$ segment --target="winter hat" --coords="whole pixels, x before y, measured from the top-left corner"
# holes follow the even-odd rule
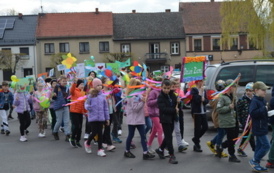
[[[95,88],[99,85],[102,85],[102,81],[100,79],[96,78],[94,80],[93,78],[92,84],[93,88]]]
[[[245,89],[248,90],[246,89],[253,90],[253,84],[255,83],[252,82],[250,82],[246,84]]]
[[[76,85],[77,88],[81,83],[84,83],[84,81],[80,79],[78,79]]]

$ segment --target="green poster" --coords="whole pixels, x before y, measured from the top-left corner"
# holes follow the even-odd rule
[[[192,62],[184,64],[183,80],[184,82],[197,80],[201,80],[203,77],[203,62]]]
[[[115,63],[106,63],[106,67],[109,68],[107,67],[111,67],[113,73],[118,74],[120,73],[119,64]]]
[[[85,60],[84,63],[85,61],[85,66],[95,67],[95,62],[92,60]]]

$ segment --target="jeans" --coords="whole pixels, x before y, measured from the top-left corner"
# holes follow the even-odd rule
[[[72,133],[71,138],[72,140],[76,140],[76,142],[79,142],[81,138],[82,128],[83,119],[83,115],[80,113],[72,113],[71,111],[70,115],[72,127],[71,125],[71,131]]]
[[[69,109],[68,107],[65,107],[61,108],[57,110],[55,110],[57,122],[56,122],[53,132],[56,133],[57,133],[62,123],[63,120],[64,124],[64,130],[66,135],[70,135],[71,134],[70,127],[70,122]]]
[[[160,147],[162,151],[163,150],[164,152],[164,148],[166,148],[167,147],[169,151],[170,156],[171,155],[174,155],[173,141],[172,134],[174,129],[174,125],[173,123],[169,124],[170,123],[162,123],[163,130],[164,134],[164,139]]]
[[[182,139],[180,127],[180,122],[178,121],[176,122],[175,120],[174,124],[175,138],[176,136],[177,145],[178,147],[184,145],[182,143]]]
[[[226,131],[222,128],[217,128],[217,134],[211,141],[211,142],[214,146],[216,143],[217,146],[221,146],[223,139],[226,134]]]
[[[116,113],[114,113],[110,115],[110,125],[113,124],[112,130],[112,134],[114,137],[118,137],[118,114]]]
[[[200,141],[200,138],[204,135],[208,128],[208,123],[207,119],[206,114],[195,114],[193,115],[194,121],[194,134],[193,143],[194,141],[195,145],[199,145]]]
[[[256,145],[254,155],[254,161],[260,163],[261,159],[266,155],[270,148],[270,144],[266,134],[262,136],[256,136]]]
[[[18,113],[19,122],[20,124],[20,128],[19,126],[21,136],[24,136],[25,134],[25,129],[26,131],[29,126],[30,126],[31,122],[29,111],[25,111],[22,113]]]
[[[274,138],[274,125],[271,125],[272,129],[273,129],[272,134],[271,146],[268,157],[269,159],[268,160],[269,162],[274,164],[274,140],[273,142]]]
[[[145,136],[148,132],[149,131],[150,131],[152,127],[152,122],[150,117],[148,116],[146,116],[145,119],[145,127],[146,125],[145,130]]]
[[[2,119],[1,128],[1,129],[5,130],[9,130],[9,127],[7,118],[8,116],[7,115],[7,111],[3,109],[0,110],[0,115]]]
[[[130,151],[130,147],[132,140],[134,136],[135,131],[136,127],[138,131],[141,138],[141,142],[143,150],[145,153],[148,149],[147,150],[146,140],[145,133],[145,129],[144,125],[128,125],[128,136],[126,142],[126,151]]]

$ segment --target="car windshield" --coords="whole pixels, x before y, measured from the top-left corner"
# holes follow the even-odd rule
[[[216,67],[214,66],[208,66],[205,72],[206,79],[206,83],[205,81],[206,86],[208,86],[211,80],[212,76],[216,69]]]

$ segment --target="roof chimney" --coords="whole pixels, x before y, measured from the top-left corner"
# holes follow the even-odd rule
[[[166,9],[165,12],[171,12],[171,9]]]
[[[18,13],[18,18],[21,19],[23,18],[23,14],[22,13]]]
[[[136,13],[136,10],[132,10],[132,13]]]
[[[99,9],[97,7],[95,10],[96,15],[97,14],[99,14]]]

